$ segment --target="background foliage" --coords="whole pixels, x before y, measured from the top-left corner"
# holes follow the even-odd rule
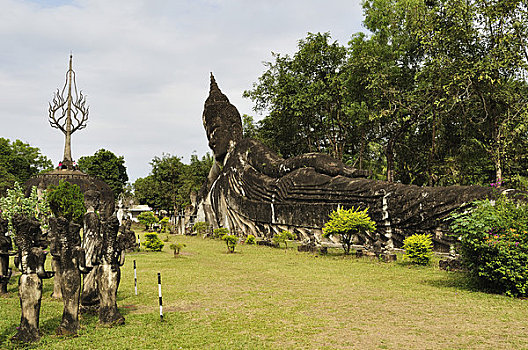
[[[63,217],[69,221],[82,225],[84,215],[86,211],[84,204],[84,196],[78,185],[72,184],[64,180],[60,180],[59,185],[55,186],[51,185],[48,189],[46,197],[51,211],[55,217]]]
[[[189,165],[182,163],[180,157],[163,154],[162,157],[154,157],[150,164],[152,167],[151,173],[146,177],[137,179],[133,185],[136,198],[140,204],[148,204],[152,209],[164,210],[171,214],[182,210],[186,205],[190,204],[190,196],[191,192],[198,192],[205,180],[213,163],[212,157],[208,154],[199,159],[197,155],[193,154]]]
[[[374,177],[416,185],[483,184],[505,180],[518,187],[525,186],[528,175],[528,83],[528,11],[526,2],[519,0],[492,1],[466,0],[364,0],[364,27],[370,32],[354,34],[346,47],[332,40],[329,33],[310,33],[298,42],[298,50],[292,56],[273,53],[274,61],[265,63],[265,71],[244,95],[255,102],[255,111],[265,116],[256,124],[248,115],[244,119],[245,134],[261,139],[285,158],[313,151],[324,152],[359,168],[372,170]]]
[[[13,187],[15,182],[22,184],[30,178],[36,175],[42,171],[49,170],[53,168],[52,162],[45,156],[41,154],[39,148],[31,146],[19,140],[16,140],[12,142],[8,139],[0,137],[0,197],[6,194],[6,190]]]
[[[92,156],[84,156],[79,159],[78,164],[80,170],[87,174],[95,176],[104,181],[112,190],[114,194],[114,198],[117,199],[124,190],[128,179],[128,177],[125,165],[125,161],[123,156],[116,156],[113,152],[104,149],[100,149]]]

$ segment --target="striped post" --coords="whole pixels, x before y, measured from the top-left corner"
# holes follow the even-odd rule
[[[135,295],[138,295],[137,285],[137,281],[136,264],[136,260],[133,261],[134,269],[134,279],[135,291]]]
[[[159,298],[160,316],[160,320],[163,321],[163,311],[162,300],[161,283],[161,275],[162,274],[158,273],[158,284]]]
[[[141,244],[140,235],[137,236],[138,240],[138,248],[141,248]]]

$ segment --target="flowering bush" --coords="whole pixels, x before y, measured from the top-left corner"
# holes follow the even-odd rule
[[[452,221],[451,228],[459,237],[461,245],[461,254],[471,274],[487,289],[513,296],[528,296],[528,205],[515,202],[502,196],[495,202],[489,200],[477,201],[469,212],[451,214]]]

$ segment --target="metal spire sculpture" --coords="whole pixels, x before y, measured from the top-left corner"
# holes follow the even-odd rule
[[[66,74],[66,82],[61,92],[58,88],[55,93],[52,103],[49,103],[49,122],[52,127],[60,130],[65,136],[64,156],[62,163],[62,167],[71,170],[73,169],[73,162],[71,154],[71,135],[76,131],[84,129],[88,120],[89,108],[86,104],[86,98],[81,91],[77,92],[75,73],[72,68],[72,55],[70,55],[69,65],[69,69]],[[74,96],[72,94],[72,87],[73,88]],[[64,94],[67,90],[67,95]]]

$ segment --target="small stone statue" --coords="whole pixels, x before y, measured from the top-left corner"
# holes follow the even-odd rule
[[[18,248],[17,256],[16,254],[14,263],[22,273],[19,280],[19,294],[21,309],[21,321],[17,333],[12,339],[13,341],[32,342],[39,340],[39,315],[41,303],[42,291],[42,279],[49,278],[54,274],[44,270],[44,263],[46,258],[47,252],[42,249],[46,247],[46,242],[43,238],[39,222],[21,215],[15,215],[13,219],[13,225],[16,233],[14,238]]]
[[[57,334],[62,335],[76,334],[79,328],[79,309],[81,278],[81,273],[88,273],[89,269],[86,268],[84,251],[81,247],[81,242],[79,232],[81,226],[62,217],[50,218],[51,231],[59,238],[55,240],[57,244],[51,252],[53,256],[60,256],[61,289],[64,306],[62,321],[57,330]]]
[[[119,232],[120,234],[118,239],[122,242],[122,247],[125,251],[130,252],[138,249],[138,245],[136,241],[136,237],[135,232],[131,230],[131,226],[132,222],[129,218],[123,218],[122,224],[119,228]]]
[[[97,287],[98,265],[99,265],[103,242],[101,230],[101,218],[98,211],[99,207],[99,192],[90,190],[84,193],[85,204],[87,211],[84,217],[84,225],[82,246],[85,251],[86,261],[86,266],[93,269],[88,274],[84,275],[84,279],[83,288],[81,296],[81,303],[83,310],[93,307],[98,307],[99,301]]]
[[[14,254],[12,251],[12,242],[11,237],[7,235],[8,225],[7,220],[4,220],[0,215],[0,294],[7,294],[7,286],[10,278],[12,274],[12,270],[9,267],[9,256]]]
[[[103,324],[110,325],[123,324],[125,320],[123,316],[119,313],[116,302],[118,288],[120,281],[120,266],[124,265],[125,253],[122,241],[117,239],[119,227],[119,221],[115,215],[102,222],[103,244],[101,264],[98,269],[98,288],[100,304],[99,309],[99,321]]]

